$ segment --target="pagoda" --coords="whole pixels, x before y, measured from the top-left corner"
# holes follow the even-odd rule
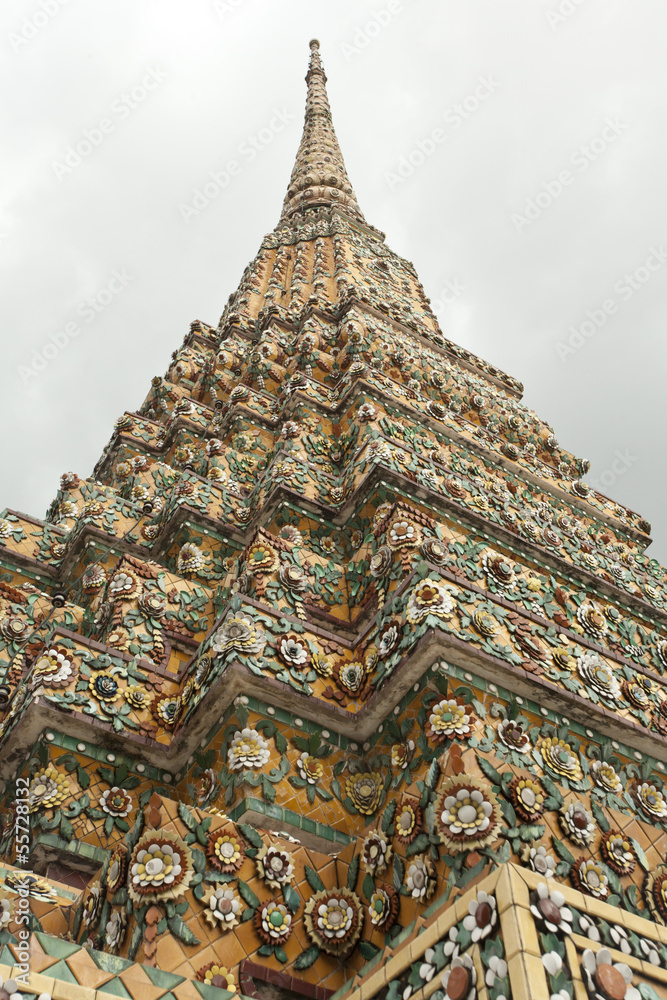
[[[44,521],[7,509],[0,518],[0,1000],[39,997],[43,1000],[222,1000],[235,994],[259,1000],[656,1000],[667,997],[667,593],[665,570],[645,554],[651,528],[640,516],[585,485],[586,463],[560,447],[552,429],[522,404],[520,382],[446,339],[412,264],[389,249],[357,202],[334,131],[317,41],[312,41],[304,126],[278,225],[263,240],[215,327],[196,320],[139,408],[121,416],[91,477],[66,473]]]

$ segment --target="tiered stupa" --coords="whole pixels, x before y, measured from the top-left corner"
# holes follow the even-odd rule
[[[312,41],[304,133],[279,221],[249,265],[216,327],[196,321],[139,409],[122,416],[91,478],[67,473],[44,522],[7,509],[0,520],[1,754],[4,791],[0,878],[0,998],[40,995],[55,1000],[218,1000],[234,992],[259,1000],[374,1000],[586,1000],[652,1000],[667,996],[667,690],[666,571],[645,555],[650,527],[638,515],[584,485],[585,464],[560,447],[551,428],[521,404],[521,383],[445,338],[412,265],[390,250],[359,209],[333,129],[317,42]]]

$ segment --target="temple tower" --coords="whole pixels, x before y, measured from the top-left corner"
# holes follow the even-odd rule
[[[440,328],[413,265],[392,251],[358,206],[334,130],[318,43],[312,41],[304,129],[278,223],[266,236],[215,326],[196,320],[139,408],[120,417],[91,477],[66,473],[44,521],[7,509],[0,518],[0,769],[4,780],[0,853],[0,1000],[17,995],[69,1000],[215,1000],[235,993],[261,1000],[313,997],[317,1000],[558,1000],[667,998],[667,689],[666,571],[645,554],[651,527],[638,515],[586,486],[587,464],[561,448],[552,429],[521,403],[521,382],[453,343]]]

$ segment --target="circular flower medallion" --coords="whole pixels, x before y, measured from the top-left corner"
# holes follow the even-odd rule
[[[406,742],[392,745],[391,750],[391,760],[392,766],[405,770],[409,765],[413,758],[415,749],[415,744],[413,740],[409,740]]]
[[[419,529],[413,524],[406,520],[396,519],[389,527],[387,531],[387,542],[392,549],[409,548],[414,547],[420,543],[421,539],[421,535]]]
[[[262,768],[268,761],[270,757],[270,751],[267,743],[259,733],[253,729],[245,728],[241,731],[236,731],[227,753],[228,767],[232,770],[239,770],[249,768]]]
[[[454,612],[454,603],[451,594],[444,585],[436,581],[427,578],[420,581],[413,590],[409,598],[406,609],[407,620],[412,624],[418,624],[430,614],[434,615],[443,619],[448,619]]]
[[[378,875],[382,874],[386,871],[393,854],[392,848],[386,838],[379,831],[373,831],[364,839],[362,850],[362,863],[364,870],[373,875]]]
[[[483,891],[479,891],[476,896],[468,905],[468,913],[463,920],[463,926],[471,934],[472,942],[475,943],[485,938],[491,933],[497,922],[498,917],[496,900],[494,896],[490,895]]]
[[[448,552],[447,547],[443,542],[436,538],[427,538],[422,543],[420,547],[420,552],[426,560],[438,566],[444,566],[448,560]]]
[[[621,793],[623,788],[621,780],[619,776],[612,765],[606,762],[595,760],[590,767],[590,773],[596,786],[606,791],[617,795]]]
[[[294,877],[294,867],[292,855],[286,851],[282,850],[275,846],[263,846],[259,851],[255,859],[258,873],[271,888],[278,889],[292,882]]]
[[[304,912],[304,921],[308,935],[315,944],[331,955],[338,956],[348,953],[356,944],[360,936],[363,922],[363,913],[360,900],[355,893],[346,888],[320,890],[309,899]]]
[[[123,694],[126,701],[131,707],[138,710],[147,706],[149,698],[148,697],[148,692],[142,687],[138,685],[133,685],[126,688]]]
[[[380,928],[386,932],[396,923],[400,910],[400,898],[394,887],[384,882],[372,893],[368,910],[371,923],[374,928]]]
[[[128,893],[132,901],[138,905],[164,899],[169,899],[181,894],[189,885],[194,873],[190,849],[178,835],[165,832],[151,831],[142,835],[136,845],[129,862],[129,872]]]
[[[233,650],[244,655],[256,655],[262,652],[266,644],[266,639],[262,630],[257,626],[249,615],[241,614],[231,614],[213,635],[211,647],[213,651],[222,654],[227,653]]]
[[[436,821],[439,829],[441,841],[453,852],[473,850],[491,843],[496,837],[500,828],[500,816],[497,800],[486,783],[474,777],[461,776],[445,779],[436,803]]]
[[[192,574],[203,568],[207,558],[200,548],[192,543],[185,543],[181,548],[178,554],[177,561],[177,570],[179,574],[186,575]]]
[[[575,801],[561,808],[559,816],[560,825],[564,832],[572,841],[580,846],[590,845],[595,840],[596,826],[592,817],[585,808],[583,804]]]
[[[512,564],[502,556],[494,552],[489,552],[484,555],[482,562],[487,577],[497,585],[503,588],[509,587],[513,583],[515,575]]]
[[[351,697],[357,697],[363,694],[367,678],[367,673],[365,665],[357,660],[350,662],[341,662],[335,665],[333,669],[333,677],[339,687]]]
[[[226,833],[222,830],[209,834],[206,849],[206,855],[211,865],[219,871],[225,874],[231,874],[242,867],[245,857],[243,842],[233,833]]]
[[[64,688],[76,679],[77,671],[65,650],[54,648],[44,650],[36,659],[33,668],[33,686],[42,685],[54,688]]]
[[[547,878],[553,877],[556,866],[556,862],[553,856],[549,854],[544,846],[540,846],[527,848],[523,857],[528,863],[531,869],[537,873]]]
[[[132,811],[132,800],[129,793],[116,785],[105,791],[99,800],[99,804],[105,813],[112,816],[119,817],[125,817]]]
[[[609,894],[609,880],[603,866],[593,858],[579,858],[572,867],[569,874],[573,885],[581,891],[599,899],[605,899]]]
[[[641,995],[638,989],[631,985],[633,977],[632,970],[624,963],[613,963],[610,951],[606,948],[602,948],[595,952],[590,949],[585,949],[582,954],[581,961],[582,973],[590,996],[594,998],[601,996],[610,1000],[641,1000]]]
[[[106,887],[111,894],[114,894],[124,880],[127,867],[127,854],[124,847],[116,847],[113,851],[110,858],[106,876]]]
[[[511,801],[518,816],[526,823],[534,823],[542,814],[544,810],[545,794],[541,784],[538,779],[530,777],[522,777],[517,775],[512,781],[509,787]]]
[[[227,967],[219,965],[217,962],[211,962],[200,968],[196,973],[197,980],[211,986],[231,992],[236,992],[236,985],[233,974],[228,971]]]
[[[613,829],[603,833],[600,844],[600,851],[604,860],[612,870],[621,876],[631,874],[635,868],[636,856],[632,843],[619,831]]]
[[[90,679],[89,684],[89,688],[92,694],[99,700],[103,702],[112,702],[117,698],[119,691],[119,687],[118,683],[112,675],[108,673],[100,673]]]
[[[646,903],[654,919],[661,924],[667,924],[667,864],[663,864],[647,874],[643,886]]]
[[[241,908],[241,902],[235,894],[234,890],[223,885],[212,892],[207,901],[207,908],[205,912],[205,918],[212,927],[218,927],[223,931],[229,931],[239,923],[239,915]]]
[[[615,704],[621,696],[621,687],[607,663],[595,653],[587,653],[579,657],[577,664],[579,674],[585,684],[603,698]]]
[[[105,949],[112,954],[116,954],[122,945],[126,936],[128,921],[128,915],[124,909],[112,911],[110,918],[105,927]]]
[[[498,724],[497,734],[500,740],[507,748],[515,751],[521,754],[525,754],[529,752],[531,747],[530,739],[520,724],[508,719],[509,720],[503,720]]]
[[[305,642],[295,635],[289,634],[281,639],[278,644],[278,654],[283,662],[289,667],[302,668],[307,668],[310,658],[309,650]]]
[[[267,944],[271,945],[280,944],[287,940],[291,933],[292,916],[285,904],[274,900],[265,902],[256,908],[253,922],[260,938]]]
[[[422,830],[423,814],[421,807],[414,801],[408,798],[403,798],[399,803],[396,809],[394,823],[396,832],[396,836],[400,843],[411,844]]]
[[[369,569],[371,577],[375,579],[382,579],[389,571],[393,563],[393,554],[391,549],[387,546],[381,546],[370,559]]]
[[[560,776],[573,781],[582,781],[583,773],[578,755],[573,750],[569,744],[561,740],[550,737],[546,737],[538,744],[537,748],[547,769]]]
[[[389,621],[384,623],[377,637],[377,654],[380,659],[384,659],[393,653],[401,640],[402,634],[400,623],[392,621]]]
[[[378,808],[384,787],[383,779],[379,772],[361,772],[348,776],[346,783],[346,793],[359,813],[363,815],[373,815]]]
[[[444,1000],[474,1000],[477,995],[476,985],[477,975],[474,962],[468,953],[454,958],[450,966],[442,973],[441,982],[444,992]]]
[[[577,620],[587,633],[594,638],[598,638],[607,631],[607,624],[604,614],[596,607],[590,603],[584,603],[577,609]]]
[[[555,888],[550,888],[544,883],[540,881],[535,892],[531,894],[531,902],[530,909],[538,924],[551,933],[571,934],[573,918],[570,910],[565,904],[565,898],[561,891]]]
[[[445,699],[433,705],[425,727],[425,735],[439,744],[452,738],[467,739],[471,736],[472,730],[471,724],[472,720],[463,703],[463,698]]]
[[[415,857],[407,870],[405,883],[409,893],[413,898],[422,901],[428,900],[432,896],[436,886],[436,874],[434,864],[427,855]]]
[[[89,892],[84,902],[83,909],[83,922],[86,927],[91,930],[95,928],[100,918],[103,900],[100,884],[96,882],[89,887]]]
[[[30,784],[28,801],[30,813],[43,809],[50,809],[62,803],[70,794],[72,790],[67,776],[59,773],[51,763],[47,768],[36,773]]]
[[[660,790],[654,785],[649,782],[644,782],[635,786],[634,793],[635,798],[641,809],[652,819],[663,820],[667,819],[667,801],[662,790]]]
[[[311,785],[316,785],[322,777],[324,772],[324,768],[321,761],[304,751],[296,761],[296,767],[301,778]]]

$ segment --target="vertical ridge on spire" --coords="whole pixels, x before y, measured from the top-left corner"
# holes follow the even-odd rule
[[[364,217],[358,205],[354,191],[349,180],[343,158],[334,129],[326,89],[326,77],[319,54],[319,42],[313,39],[310,43],[311,52],[308,71],[306,76],[307,92],[304,128],[283,206],[280,221],[285,221],[296,212],[319,206],[339,207],[351,217],[366,225]]]

